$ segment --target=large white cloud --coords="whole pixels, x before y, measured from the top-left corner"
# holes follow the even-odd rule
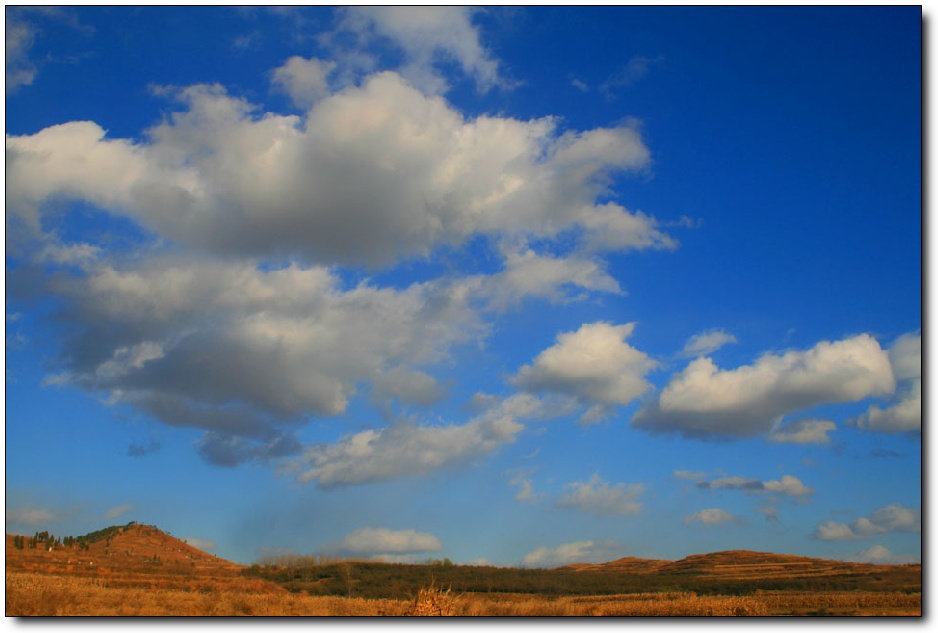
[[[425,405],[442,397],[445,389],[421,369],[447,360],[454,345],[484,335],[484,327],[462,291],[444,283],[427,282],[400,289],[381,288],[365,283],[346,289],[336,273],[323,268],[296,266],[265,270],[250,264],[164,256],[146,257],[120,265],[104,261],[88,262],[82,274],[46,282],[63,303],[61,319],[67,326],[61,373],[50,380],[108,394],[110,402],[133,405],[169,424],[196,427],[211,432],[199,446],[209,460],[230,465],[250,456],[274,456],[299,449],[282,430],[311,416],[342,414],[362,383],[373,384],[372,396]]]
[[[594,474],[587,482],[572,482],[564,488],[568,491],[556,501],[557,507],[568,509],[592,512],[601,516],[632,515],[638,514],[643,510],[639,498],[646,488],[640,484],[628,484],[621,483],[611,484],[601,478],[598,474]]]
[[[675,245],[651,217],[632,213],[615,203],[594,204],[611,171],[644,168],[650,156],[635,128],[629,125],[558,134],[551,118],[528,121],[486,115],[468,121],[441,98],[425,96],[393,72],[383,72],[318,101],[304,118],[259,112],[255,106],[227,94],[221,86],[192,86],[173,93],[186,107],[149,131],[145,143],[107,138],[103,129],[93,122],[72,122],[50,127],[28,136],[7,137],[7,212],[35,228],[53,200],[79,199],[132,218],[169,240],[227,256],[301,257],[310,262],[376,267],[427,254],[443,244],[461,244],[473,235],[554,237],[563,232],[576,232],[584,249],[667,248]]]
[[[650,389],[651,385],[644,376],[658,365],[645,354],[624,342],[634,331],[635,324],[614,325],[603,322],[582,325],[576,332],[559,333],[555,345],[541,352],[530,365],[523,366],[512,380],[517,385],[532,392],[553,392],[575,397],[584,404],[605,407],[627,404]]]
[[[780,416],[821,404],[858,401],[871,396],[891,393],[896,386],[888,355],[872,337],[866,334],[834,342],[822,341],[807,351],[789,351],[782,354],[765,354],[753,364],[730,370],[720,370],[709,357],[698,358],[672,377],[656,399],[645,404],[632,420],[633,426],[655,432],[677,432],[690,437],[744,437],[768,433]]]
[[[896,395],[896,402],[884,409],[874,404],[863,414],[849,421],[853,425],[866,430],[889,432],[915,432],[921,430],[922,418],[921,333],[904,334],[898,338],[889,349],[889,355],[895,376],[899,384]]]

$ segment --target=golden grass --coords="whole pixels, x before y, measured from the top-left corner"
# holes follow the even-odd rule
[[[134,587],[106,578],[63,576],[26,572],[8,571],[6,575],[6,616],[393,616],[418,615],[485,616],[721,616],[826,615],[921,615],[921,595],[895,592],[807,592],[761,591],[751,596],[700,596],[693,592],[679,592],[580,597],[565,596],[556,598],[524,594],[453,594],[431,584],[411,600],[373,600],[357,598],[311,596],[286,592],[267,582],[195,583],[187,588],[147,584]]]

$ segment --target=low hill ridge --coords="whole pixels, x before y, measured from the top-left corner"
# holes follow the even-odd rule
[[[886,568],[901,567],[897,565],[879,565],[868,563],[855,563],[806,557],[802,556],[745,550],[729,550],[710,553],[691,555],[676,561],[627,557],[600,564],[573,564],[558,568],[584,572],[628,573],[633,574],[692,575],[733,580],[829,576],[845,574],[870,574]],[[921,568],[920,564],[904,566]]]
[[[33,547],[34,537],[6,535],[6,567],[22,570],[60,568],[64,571],[90,570],[94,568],[128,568],[167,567],[188,568],[194,571],[231,572],[239,570],[242,566],[214,556],[162,531],[158,527],[133,523],[122,526],[112,526],[78,537],[69,537],[52,540],[39,540]]]

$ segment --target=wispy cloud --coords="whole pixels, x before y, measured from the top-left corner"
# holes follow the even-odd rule
[[[39,525],[48,524],[56,518],[56,514],[50,510],[28,506],[23,507],[8,509],[6,515],[6,520],[8,524],[17,525]]]
[[[431,426],[419,426],[407,421],[401,421],[383,429],[363,431],[343,438],[335,444],[311,446],[287,468],[299,472],[297,477],[300,482],[314,482],[324,487],[367,483],[427,474],[443,467],[462,464],[471,459],[485,455],[508,443],[514,442],[516,437],[525,427],[518,420],[544,415],[542,404],[537,398],[521,393],[502,402],[463,425]]]
[[[134,506],[130,504],[125,504],[110,509],[105,513],[104,518],[107,520],[111,520],[116,518],[132,510]]]
[[[645,486],[641,484],[610,483],[602,479],[598,474],[594,474],[587,482],[573,482],[565,486],[567,492],[558,498],[555,505],[559,508],[589,512],[602,516],[633,515],[641,513],[642,507],[639,498],[645,490]]]
[[[776,443],[811,444],[830,444],[830,438],[827,433],[836,429],[836,424],[830,420],[818,419],[804,419],[777,425],[768,436],[768,441]]]
[[[466,76],[471,77],[480,91],[487,91],[495,87],[506,87],[510,84],[501,76],[498,60],[481,44],[479,29],[471,22],[478,9],[451,6],[429,7],[407,7],[373,6],[369,7],[350,7],[343,9],[335,33],[323,39],[332,45],[338,58],[354,65],[363,65],[359,58],[373,40],[382,39],[403,52],[405,60],[399,71],[405,78],[428,93],[443,93],[449,89],[449,82],[437,66],[442,62],[455,62]],[[354,50],[336,47],[342,32],[353,34],[356,44]]]
[[[641,55],[637,55],[629,59],[626,65],[621,67],[604,82],[600,87],[600,91],[608,97],[614,96],[615,92],[620,89],[629,87],[646,76],[653,67],[664,63],[665,59],[663,56],[651,57]]]
[[[737,342],[736,337],[719,329],[713,329],[695,335],[690,338],[685,345],[681,353],[682,356],[689,357],[704,356],[710,354],[728,344]]]

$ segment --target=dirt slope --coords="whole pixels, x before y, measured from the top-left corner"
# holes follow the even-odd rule
[[[140,572],[171,568],[175,570],[186,569],[196,573],[208,572],[213,575],[225,575],[238,573],[241,566],[200,550],[152,526],[133,524],[128,526],[109,528],[110,532],[89,543],[86,549],[78,545],[46,547],[41,543],[35,548],[25,547],[21,549],[14,547],[14,535],[6,535],[6,559],[7,569],[53,573],[60,572],[65,573],[96,569],[120,569]],[[27,542],[31,540],[32,536],[25,536]]]

